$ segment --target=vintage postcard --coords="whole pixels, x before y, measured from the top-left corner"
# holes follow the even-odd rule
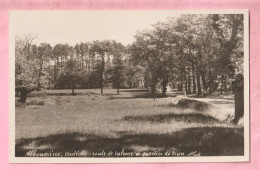
[[[108,163],[179,162],[249,162],[249,21],[248,10],[108,10],[62,11],[14,10],[9,12],[9,26],[10,128],[10,163]]]

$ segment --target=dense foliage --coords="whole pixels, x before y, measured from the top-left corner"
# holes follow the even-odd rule
[[[69,88],[73,89],[73,94],[75,88],[100,88],[102,94],[104,86],[118,89],[118,94],[120,88],[124,88],[145,87],[154,94],[159,87],[163,95],[165,95],[168,87],[176,88],[189,94],[193,93],[200,95],[206,94],[218,90],[222,93],[232,89],[232,82],[238,73],[243,74],[243,33],[243,15],[235,14],[213,14],[211,15],[182,15],[176,18],[170,18],[166,21],[155,24],[152,29],[139,32],[135,35],[135,40],[132,44],[125,46],[113,40],[96,41],[77,44],[74,47],[67,44],[58,44],[53,47],[45,43],[38,45],[34,45],[32,36],[17,37],[16,42],[16,89],[22,93],[26,94],[33,90],[40,90],[44,88]],[[20,100],[25,102],[26,98]]]

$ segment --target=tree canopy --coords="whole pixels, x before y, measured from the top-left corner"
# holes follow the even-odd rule
[[[160,88],[160,92],[165,96],[167,91],[167,85],[189,94],[193,93],[199,95],[210,93],[219,89],[222,93],[232,88],[232,82],[238,73],[243,74],[243,38],[244,34],[243,21],[243,15],[237,14],[187,14],[174,18],[169,18],[165,21],[154,24],[151,29],[143,30],[136,33],[134,42],[126,46],[113,40],[108,40],[88,42],[81,42],[73,46],[66,44],[57,44],[53,47],[46,43],[38,45],[33,44],[33,36],[17,37],[15,50],[16,62],[16,89],[26,89],[27,92],[37,89],[38,90],[46,88],[100,88],[102,94],[105,87],[117,88],[119,94],[119,88],[130,88],[140,86],[150,88],[153,95]]]

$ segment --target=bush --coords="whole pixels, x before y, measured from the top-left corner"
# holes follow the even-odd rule
[[[35,91],[30,93],[29,92],[28,97],[45,97],[47,95],[45,91]]]
[[[178,101],[177,106],[183,108],[188,108],[193,109],[197,111],[204,111],[208,109],[209,105],[208,103],[207,105],[207,103],[195,100],[183,99],[182,99]]]
[[[27,104],[28,105],[44,105],[44,101],[34,100],[30,100],[32,101],[28,101]]]
[[[24,103],[18,102],[20,101],[15,101],[15,107],[24,107],[25,106]]]

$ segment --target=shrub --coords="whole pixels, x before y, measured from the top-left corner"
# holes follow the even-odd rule
[[[15,101],[15,107],[24,107],[24,103],[18,102],[20,101]]]
[[[27,104],[28,105],[44,105],[44,101],[34,100],[30,100],[32,101],[28,101]]]
[[[177,106],[183,108],[188,108],[193,109],[197,111],[204,111],[208,109],[209,105],[208,103],[207,105],[207,103],[195,100],[183,99],[182,99],[178,101]]]
[[[40,92],[36,91],[31,93],[30,94],[29,92],[28,97],[45,97],[46,96],[46,92],[44,91],[38,91]]]

